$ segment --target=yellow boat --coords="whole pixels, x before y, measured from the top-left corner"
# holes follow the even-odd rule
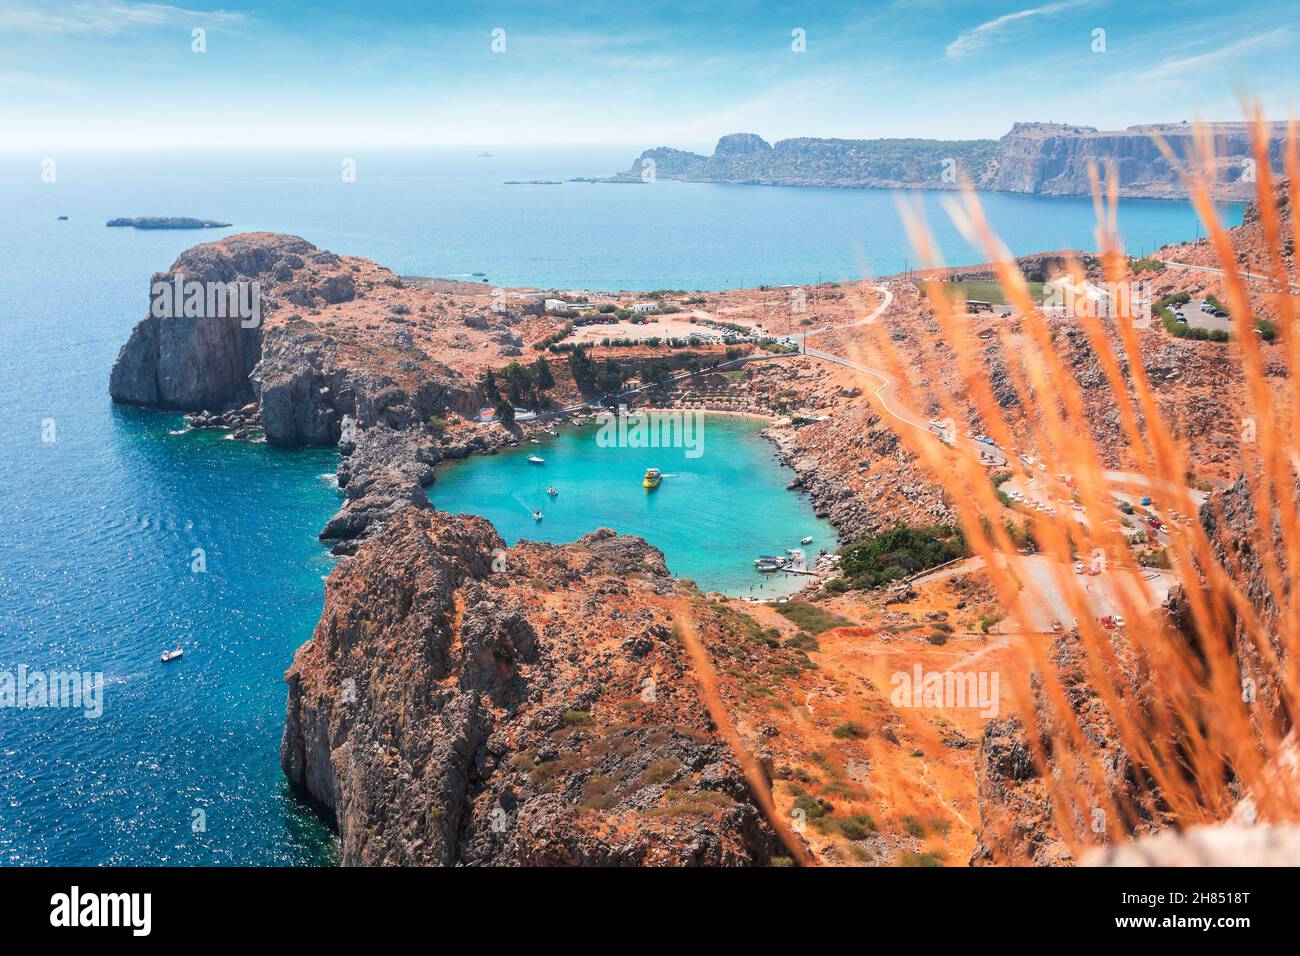
[[[645,474],[643,481],[643,487],[650,489],[657,487],[660,484],[662,477],[660,470],[656,468],[649,468]]]

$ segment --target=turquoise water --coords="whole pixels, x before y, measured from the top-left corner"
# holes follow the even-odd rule
[[[697,458],[681,448],[604,447],[593,424],[567,429],[535,446],[526,443],[493,456],[471,458],[439,466],[430,496],[438,508],[454,512],[472,512],[488,517],[510,544],[520,538],[566,543],[599,526],[642,537],[663,551],[672,574],[695,580],[704,590],[715,590],[735,596],[776,597],[797,590],[807,579],[798,575],[758,573],[752,559],[761,554],[782,554],[786,548],[802,548],[810,556],[837,547],[834,528],[814,515],[808,497],[785,489],[795,474],[776,459],[773,446],[758,435],[762,422],[722,416],[704,416]],[[665,476],[659,488],[647,491],[640,482],[648,467],[659,467]],[[529,463],[530,454],[544,458],[544,465]],[[544,512],[542,521],[532,519],[535,508]],[[806,535],[814,538],[808,546],[799,543]],[[554,487],[559,495],[548,496],[547,487]]]
[[[318,618],[330,559],[315,536],[338,504],[333,451],[287,452],[223,441],[217,434],[177,434],[177,416],[112,408],[107,395],[109,368],[131,328],[146,311],[149,278],[191,245],[239,230],[268,229],[296,233],[337,252],[369,256],[406,274],[463,274],[482,269],[500,284],[702,288],[847,277],[902,268],[906,249],[891,192],[675,184],[503,186],[501,180],[605,173],[628,166],[627,151],[523,153],[494,149],[494,160],[447,154],[357,155],[358,183],[339,182],[339,156],[323,154],[59,154],[55,183],[40,181],[42,155],[0,154],[0,478],[0,671],[72,669],[104,674],[104,716],[91,720],[74,710],[0,710],[0,863],[299,864],[332,860],[335,841],[285,791],[277,753],[286,698],[282,675]],[[755,578],[752,556],[795,546],[806,533],[828,547],[830,530],[814,519],[749,423],[711,422],[701,460],[605,449],[595,457],[581,435],[566,435],[541,452],[552,460],[535,474],[515,454],[443,467],[431,495],[440,506],[488,514],[507,536],[570,540],[601,524],[644,536],[665,550],[672,571],[734,594],[777,582]],[[1016,253],[1090,244],[1091,209],[1085,200],[985,196],[991,217]],[[1195,235],[1186,203],[1125,203],[1121,217],[1134,248]],[[106,229],[109,217],[151,214],[224,218],[236,227],[202,233]],[[638,478],[652,464],[672,475],[649,496]],[[951,261],[961,261],[962,244],[943,226],[938,233]],[[163,668],[157,654],[178,644],[186,655]],[[191,573],[193,548],[205,549],[206,572]],[[542,500],[546,481],[561,488],[559,500]],[[541,505],[547,517],[535,526],[527,509]],[[205,813],[205,829],[194,833],[194,811]],[[936,195],[925,198],[939,223]],[[57,441],[42,441],[50,421]]]

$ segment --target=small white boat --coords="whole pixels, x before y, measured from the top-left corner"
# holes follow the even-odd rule
[[[800,543],[803,545],[811,544],[813,540],[813,536],[806,536],[802,538]]]
[[[553,497],[558,495],[558,491],[552,487],[548,487],[546,492],[549,496],[553,496]]]
[[[532,516],[535,521],[539,521],[543,519],[544,515],[540,510],[535,510],[532,514]]]
[[[526,457],[528,462],[535,464],[544,464],[545,459],[539,456],[535,455],[530,455]]]
[[[534,438],[530,438],[529,441],[533,444],[540,444],[539,440]]]
[[[159,660],[164,663],[180,658],[183,654],[183,649],[179,647],[173,650],[167,650],[162,653]]]

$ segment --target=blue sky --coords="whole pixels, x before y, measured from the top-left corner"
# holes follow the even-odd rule
[[[1240,118],[1239,94],[1258,96],[1275,119],[1300,108],[1300,32],[1293,0],[1177,0],[1139,4],[1117,0],[1010,0],[766,3],[540,2],[473,5],[402,2],[224,0],[221,7],[106,0],[0,0],[0,148],[216,146],[557,143],[671,145],[708,151],[721,133],[751,130],[771,140],[792,136],[999,137],[1016,120],[1052,120],[1115,128],[1143,122]],[[206,30],[206,53],[192,53],[191,30]],[[806,35],[806,53],[791,50],[795,29]],[[494,29],[504,30],[505,52],[491,50]]]

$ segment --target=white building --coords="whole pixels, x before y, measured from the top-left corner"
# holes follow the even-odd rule
[[[656,311],[660,307],[658,302],[648,301],[650,302],[641,302],[633,303],[627,308],[631,311],[641,313],[647,313]]]

